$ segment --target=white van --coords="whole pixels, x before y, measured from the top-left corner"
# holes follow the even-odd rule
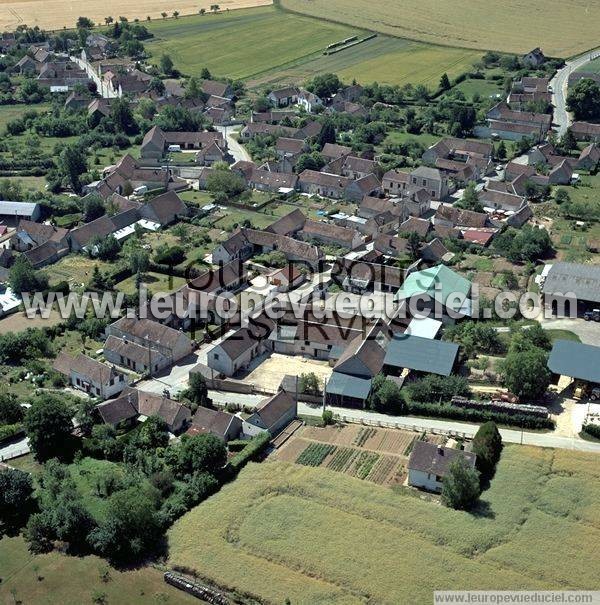
[[[171,152],[180,152],[181,150],[181,146],[177,144],[173,144],[168,146],[168,151]]]

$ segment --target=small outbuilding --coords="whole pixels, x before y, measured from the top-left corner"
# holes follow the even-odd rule
[[[565,376],[577,380],[593,384],[600,384],[600,347],[573,341],[561,340],[557,340],[554,344],[548,360],[548,368],[556,377]]]

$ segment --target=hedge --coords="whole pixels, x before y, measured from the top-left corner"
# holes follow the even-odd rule
[[[456,407],[449,404],[445,405],[422,403],[412,401],[407,403],[407,414],[429,417],[441,417],[456,420],[463,420],[469,422],[482,422],[493,421],[499,424],[531,429],[553,429],[555,425],[554,421],[549,418],[543,418],[521,414],[512,415],[493,412],[486,410],[480,410]]]
[[[0,442],[7,440],[16,436],[24,431],[22,424],[18,423],[14,424],[0,426]]]
[[[248,462],[256,460],[265,449],[270,441],[271,437],[269,432],[265,431],[252,438],[245,447],[232,458],[229,463],[229,467],[236,473],[240,471]]]
[[[591,437],[600,440],[600,425],[594,424],[587,424],[582,427],[582,432],[585,433]]]

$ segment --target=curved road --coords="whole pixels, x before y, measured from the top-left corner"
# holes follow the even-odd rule
[[[566,102],[568,82],[568,78],[572,71],[576,70],[594,59],[600,57],[600,51],[594,50],[566,62],[565,66],[557,72],[550,82],[553,91],[552,102],[555,108],[554,111],[553,123],[557,125],[557,132],[559,136],[563,136],[571,123],[571,119],[566,107]]]

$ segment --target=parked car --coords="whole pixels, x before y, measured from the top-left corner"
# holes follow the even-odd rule
[[[590,395],[590,399],[593,401],[599,400],[600,398],[600,387],[594,387],[591,392]]]

